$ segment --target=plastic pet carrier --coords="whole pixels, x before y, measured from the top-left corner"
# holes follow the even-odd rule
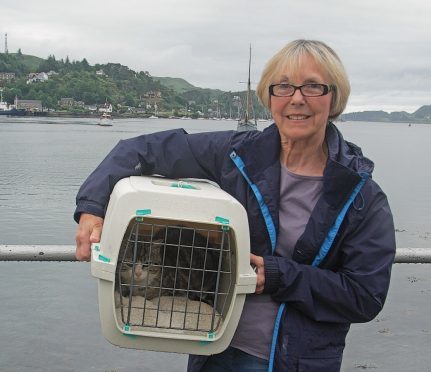
[[[105,219],[100,243],[92,245],[92,275],[98,279],[99,307],[103,334],[109,342],[122,347],[161,351],[208,355],[223,351],[229,345],[240,317],[246,294],[255,292],[256,276],[249,263],[250,247],[247,215],[241,204],[228,194],[210,183],[201,181],[181,181],[155,177],[129,177],[118,182],[111,195]]]

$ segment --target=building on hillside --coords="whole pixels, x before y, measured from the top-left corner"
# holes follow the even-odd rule
[[[142,100],[150,98],[162,98],[162,93],[159,91],[150,91],[145,93],[141,96],[141,100]]]
[[[58,105],[62,107],[73,107],[75,102],[74,98],[63,97],[58,101]]]
[[[28,75],[28,79],[26,83],[29,84],[39,82],[43,82],[48,80],[49,78],[48,74],[44,72],[39,72],[41,73],[31,73]]]
[[[143,114],[147,113],[147,112],[146,108],[141,107],[137,107],[135,108],[134,108],[133,112],[139,114]]]
[[[73,98],[66,97],[62,97],[58,102],[58,105],[61,107],[84,107],[85,105],[86,104],[82,101],[77,101]]]
[[[140,106],[146,108],[147,112],[157,112],[159,106],[162,99],[162,92],[158,91],[149,91],[140,96]]]
[[[0,72],[0,81],[7,81],[15,79],[15,73],[5,72]]]
[[[104,103],[106,104],[100,105],[98,107],[98,112],[104,113],[102,112],[111,113],[112,113],[112,104]]]
[[[42,101],[40,100],[19,100],[16,96],[15,98],[14,105],[16,109],[21,110],[19,109],[23,109],[27,111],[36,112],[42,112],[43,110],[42,105]]]

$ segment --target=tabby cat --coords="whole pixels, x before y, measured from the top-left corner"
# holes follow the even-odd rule
[[[219,245],[214,244],[206,237],[192,229],[179,226],[173,227],[164,227],[151,237],[147,235],[145,240],[142,234],[138,234],[138,240],[133,230],[129,234],[129,238],[121,248],[119,256],[120,263],[117,267],[116,287],[122,296],[143,296],[149,300],[161,296],[183,296],[193,300],[205,302],[210,305],[214,304],[217,276],[221,251]]]

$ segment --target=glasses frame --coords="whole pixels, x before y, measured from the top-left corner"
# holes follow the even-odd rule
[[[281,97],[292,97],[298,89],[302,95],[302,96],[307,97],[320,97],[328,94],[329,92],[334,90],[334,86],[326,84],[314,83],[309,83],[298,86],[296,86],[292,84],[282,83],[278,83],[280,84],[271,84],[269,87],[269,92],[270,96]],[[309,85],[318,86],[319,86],[323,87],[323,91],[322,94],[316,95],[310,95],[312,96],[305,94],[302,90],[302,88]],[[281,85],[287,85],[294,88],[292,94],[288,95],[278,95],[274,93],[274,87],[279,86]]]

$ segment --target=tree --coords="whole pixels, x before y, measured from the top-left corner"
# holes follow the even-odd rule
[[[87,60],[85,59],[87,58],[83,58],[83,60],[81,62],[81,66],[83,70],[88,71],[91,69],[89,64]]]
[[[54,55],[50,55],[47,59],[41,62],[38,69],[38,72],[59,71],[60,70],[61,62],[56,61],[56,59]]]

